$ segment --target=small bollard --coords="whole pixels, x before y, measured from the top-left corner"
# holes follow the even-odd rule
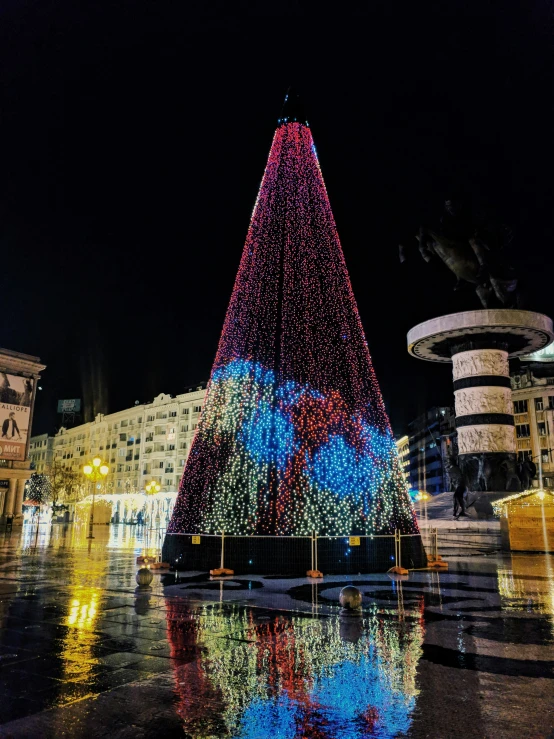
[[[149,588],[151,583],[153,579],[153,575],[151,571],[148,567],[141,567],[136,574],[136,581],[139,589],[145,589]]]
[[[361,613],[362,595],[361,591],[354,586],[350,585],[344,587],[340,592],[339,599],[340,605],[342,606],[341,615],[358,615]]]

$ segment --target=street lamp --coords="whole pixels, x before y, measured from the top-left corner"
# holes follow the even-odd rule
[[[160,484],[156,480],[152,479],[145,487],[145,490],[148,495],[154,495],[160,492],[161,488]],[[150,529],[152,529],[153,510],[153,506],[151,504],[150,509]]]
[[[152,479],[145,487],[145,490],[148,495],[154,495],[160,492],[161,488],[160,484],[156,480]],[[150,505],[150,514],[149,512],[150,523],[148,535],[148,544],[151,544],[153,525],[153,505]]]
[[[161,489],[161,488],[160,484],[156,481],[155,480],[151,480],[145,487],[146,492],[149,494],[154,494],[158,493]]]
[[[91,462],[83,467],[83,473],[93,484],[93,490],[89,523],[89,533],[86,539],[91,539],[95,538],[93,535],[94,510],[96,485],[98,481],[104,480],[109,471],[109,467],[103,463],[99,457],[95,457]]]

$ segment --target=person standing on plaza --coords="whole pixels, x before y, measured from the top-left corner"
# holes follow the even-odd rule
[[[454,496],[454,507],[453,516],[457,519],[461,516],[467,516],[465,509],[464,495],[467,490],[467,486],[462,478],[459,483],[455,489]]]

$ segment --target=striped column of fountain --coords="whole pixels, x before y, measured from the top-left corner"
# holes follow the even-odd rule
[[[459,454],[492,453],[515,454],[514,418],[509,374],[508,353],[507,348],[496,348],[465,349],[454,345],[452,352],[453,380]]]
[[[552,320],[543,314],[515,309],[487,309],[450,314],[431,319],[412,328],[408,334],[408,350],[411,355],[423,360],[441,363],[452,362],[459,458],[449,461],[457,476],[461,476],[470,491],[487,494],[490,499],[520,488],[520,482],[516,470],[516,445],[508,360],[546,347],[554,338]]]

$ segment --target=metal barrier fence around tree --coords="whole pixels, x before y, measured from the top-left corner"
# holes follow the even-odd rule
[[[366,536],[320,536],[315,532],[310,536],[240,536],[221,534],[167,533],[163,547],[163,560],[169,563],[171,569],[183,571],[203,571],[229,568],[236,574],[261,574],[304,575],[309,571],[320,571],[325,574],[355,574],[367,572],[385,572],[394,566],[409,569],[418,569],[427,566],[427,556],[420,534],[402,534],[398,531],[393,534]]]

